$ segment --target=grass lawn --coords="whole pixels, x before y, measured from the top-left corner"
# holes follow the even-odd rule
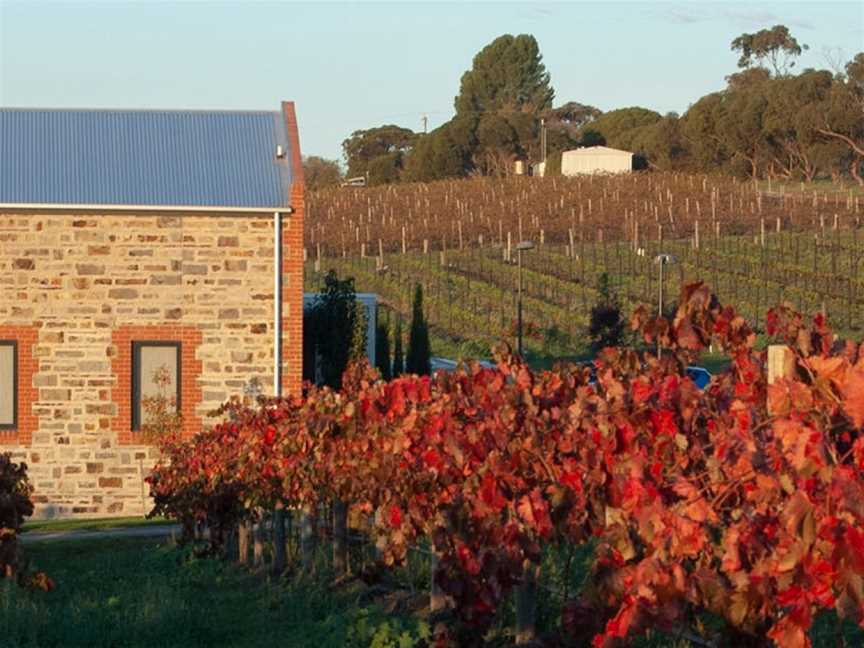
[[[57,541],[26,546],[33,567],[44,570],[55,580],[58,588],[49,593],[22,591],[7,581],[0,581],[0,644],[5,648],[34,647],[184,647],[202,646],[259,647],[263,645],[324,648],[337,647],[410,648],[429,632],[423,616],[428,599],[429,566],[427,560],[415,554],[407,567],[396,571],[383,594],[356,580],[333,588],[322,549],[320,577],[286,579],[279,584],[219,560],[195,558],[189,550],[176,548],[162,541],[129,538]],[[561,603],[560,596],[552,593],[569,581],[571,595],[586,583],[591,548],[550,550],[543,565],[545,587],[539,593],[538,625],[541,631],[556,629]],[[848,624],[839,625],[833,615],[821,615],[812,634],[815,647],[836,646],[841,627],[848,647],[864,645],[864,634]],[[498,623],[486,637],[488,646],[512,645],[513,605],[505,605]],[[689,641],[654,632],[633,642],[635,648],[687,648]]]
[[[26,551],[34,567],[46,571],[58,585],[51,593],[28,593],[0,580],[0,643],[4,648],[31,647],[125,647],[260,646],[264,645],[337,647],[370,645],[375,635],[395,637],[412,628],[416,632],[418,623],[387,616],[379,605],[359,603],[362,592],[359,586],[332,591],[319,584],[299,580],[287,585],[272,585],[265,579],[216,560],[193,558],[189,552],[150,539],[66,540],[27,546]]]
[[[147,519],[141,516],[133,516],[135,517],[84,519],[42,520],[30,521],[24,524],[24,531],[31,533],[51,533],[73,531],[97,531],[148,526],[172,524],[173,522],[164,518]]]

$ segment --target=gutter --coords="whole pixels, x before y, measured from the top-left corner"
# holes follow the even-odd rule
[[[273,393],[274,398],[280,398],[282,393],[281,387],[282,361],[282,341],[281,337],[282,327],[282,221],[282,214],[278,211],[273,212],[274,246],[274,329],[273,338],[274,360]]]
[[[0,211],[89,211],[112,212],[177,212],[210,213],[266,214],[272,214],[274,209],[281,209],[283,213],[288,214],[294,213],[292,207],[248,207],[226,206],[191,206],[169,205],[110,205],[88,204],[51,204],[17,203],[0,203]]]

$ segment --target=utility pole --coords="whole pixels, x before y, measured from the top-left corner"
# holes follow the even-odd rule
[[[546,131],[545,118],[541,118],[541,149],[542,161],[545,165],[547,158],[547,142]]]
[[[425,134],[427,133],[428,117],[424,114],[422,118],[423,128],[423,133]]]

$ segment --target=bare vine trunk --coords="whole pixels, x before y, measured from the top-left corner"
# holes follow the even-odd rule
[[[302,510],[300,522],[300,538],[303,566],[305,570],[311,571],[314,566],[315,553],[317,541],[316,528],[316,516],[313,508],[307,507]]]
[[[537,585],[539,578],[540,567],[527,559],[523,566],[523,575],[521,584],[515,590],[516,621],[515,636],[515,644],[520,645],[532,643],[536,638],[536,617]]]
[[[342,500],[336,499],[333,503],[333,569],[338,577],[347,573],[348,563],[347,538],[347,506]]]
[[[262,517],[253,527],[253,564],[254,568],[258,569],[262,567],[264,562],[264,521]]]
[[[273,560],[273,574],[280,575],[285,571],[287,559],[286,553],[285,510],[281,504],[273,511],[273,541],[274,545]]]

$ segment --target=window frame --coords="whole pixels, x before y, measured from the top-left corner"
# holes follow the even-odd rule
[[[175,340],[137,340],[132,342],[131,373],[131,432],[141,432],[142,423],[140,411],[141,405],[141,378],[140,374],[141,364],[141,349],[151,347],[171,347],[175,349],[177,370],[176,383],[176,399],[175,408],[177,413],[182,413],[182,377],[183,373],[182,362],[182,342]]]
[[[12,350],[12,424],[0,422],[0,431],[6,432],[11,431],[17,431],[19,423],[19,385],[20,375],[18,347],[18,339],[0,339],[0,346],[10,346]]]

